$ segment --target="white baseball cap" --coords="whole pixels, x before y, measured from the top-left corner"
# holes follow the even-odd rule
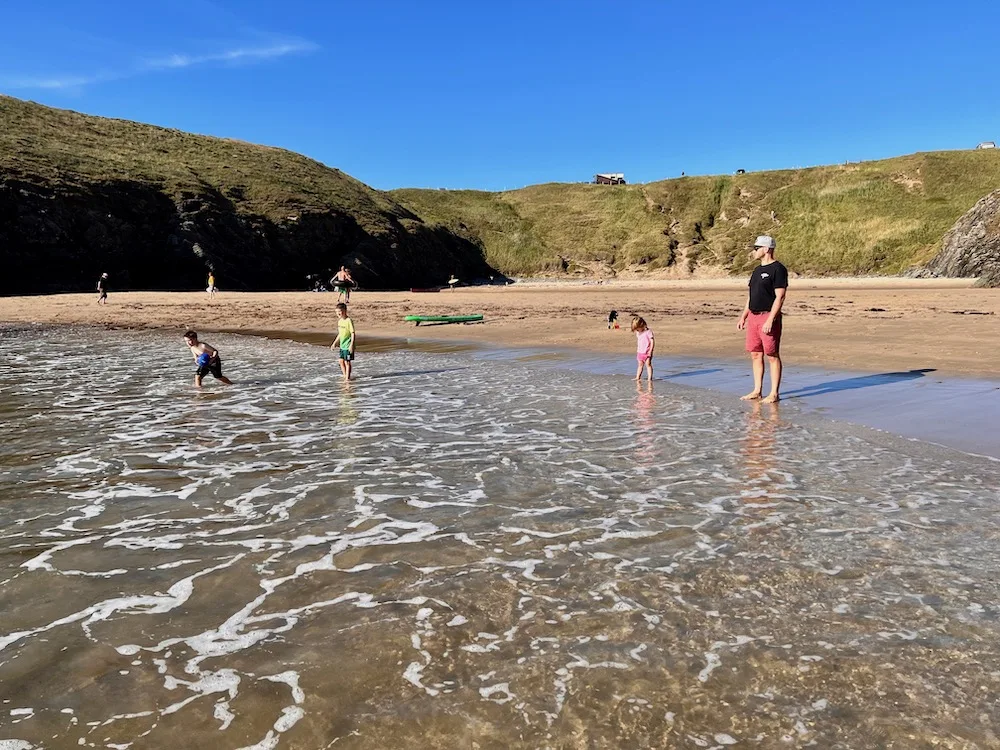
[[[761,235],[756,238],[754,245],[754,247],[762,248],[775,249],[776,245],[774,238],[767,235]]]

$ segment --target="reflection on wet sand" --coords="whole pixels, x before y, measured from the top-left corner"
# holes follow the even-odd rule
[[[776,437],[780,426],[780,403],[765,404],[756,400],[747,403],[745,431],[741,439],[740,450],[744,480],[744,488],[741,493],[742,511],[747,520],[746,529],[752,533],[763,533],[775,522],[779,522],[783,516],[768,517],[777,514],[781,498],[786,498],[787,477],[777,475]],[[779,493],[772,491],[780,487]]]
[[[341,392],[338,400],[339,406],[339,424],[342,426],[352,425],[358,421],[358,413],[355,404],[357,396],[352,381],[342,381],[341,386]]]
[[[657,434],[654,413],[656,402],[653,383],[648,380],[644,383],[636,381],[636,395],[633,408],[633,416],[635,428],[635,458],[639,465],[647,468],[655,465],[657,458]]]
[[[780,423],[780,403],[763,404],[759,401],[752,401],[746,413],[746,428],[741,443],[741,452],[747,485],[752,486],[764,485],[765,491],[769,478],[768,473],[774,468],[776,459],[775,450],[775,441],[776,431]]]

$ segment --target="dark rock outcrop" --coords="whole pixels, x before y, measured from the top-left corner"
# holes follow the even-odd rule
[[[54,109],[0,95],[0,294],[93,290],[100,273],[109,272],[111,289],[190,290],[204,288],[208,271],[212,269],[222,290],[304,289],[311,285],[306,279],[328,279],[342,265],[349,265],[362,288],[398,289],[443,284],[452,273],[464,280],[502,276],[486,262],[482,243],[442,226],[428,223],[387,195],[320,163],[289,151]]]
[[[229,198],[207,186],[199,193],[189,193],[176,201],[153,185],[127,181],[53,186],[35,184],[25,179],[5,179],[0,174],[0,263],[6,272],[0,275],[0,294],[91,290],[101,272],[109,272],[113,289],[187,290],[202,288],[210,267],[224,289],[260,290],[303,289],[310,273],[327,279],[342,263],[351,266],[362,288],[405,288],[441,284],[452,272],[465,280],[499,274],[486,263],[481,247],[441,227],[426,225],[417,218],[387,217],[385,232],[366,231],[351,214],[335,210],[302,212],[279,223],[264,216],[241,213]]]
[[[932,275],[948,277],[979,277],[977,286],[1000,287],[1000,190],[996,190],[983,198],[955,224],[944,237],[941,251],[927,265],[927,269]]]

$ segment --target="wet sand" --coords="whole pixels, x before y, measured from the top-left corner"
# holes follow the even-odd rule
[[[0,682],[4,687],[2,747],[513,748],[951,748],[996,748],[1000,713],[995,697],[1000,667],[1000,517],[995,513],[1000,464],[829,422],[798,410],[795,399],[771,408],[679,384],[713,374],[686,366],[652,387],[571,368],[544,366],[574,353],[489,347],[438,355],[409,350],[364,356],[364,377],[344,386],[328,353],[316,346],[213,333],[240,387],[191,388],[191,364],[172,333],[17,327],[0,338],[0,408],[7,430],[0,444],[0,526],[6,542],[0,557]],[[871,394],[893,383],[823,381],[799,389]],[[626,355],[587,359],[594,367],[630,366]]]
[[[596,357],[632,352],[635,340],[626,328],[631,314],[644,315],[657,335],[657,353],[723,359],[743,358],[743,335],[735,327],[747,293],[743,279],[698,281],[618,282],[579,284],[527,282],[504,287],[471,287],[432,293],[358,291],[352,295],[351,315],[359,331],[359,349],[365,350],[365,339],[374,336],[411,337],[449,342],[472,341],[498,346],[569,347],[593,352]],[[793,280],[785,310],[783,356],[785,363],[873,373],[932,368],[940,375],[996,377],[1000,369],[1000,290],[974,289],[970,280],[924,280],[885,278]],[[108,306],[96,305],[96,293],[0,298],[0,321],[48,324],[89,324],[109,327],[195,329],[204,332],[277,330],[336,335],[335,293],[221,293],[211,300],[204,292],[176,293],[150,292],[112,293]],[[402,321],[407,314],[461,314],[484,313],[481,324],[415,326]],[[619,310],[623,329],[608,331],[606,321],[609,309]]]

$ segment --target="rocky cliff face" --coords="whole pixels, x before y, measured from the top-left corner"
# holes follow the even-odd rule
[[[980,200],[970,211],[963,216],[945,236],[941,251],[927,266],[927,270],[934,275],[949,277],[980,277],[977,286],[1000,287],[1000,190],[996,190]]]
[[[291,214],[283,221],[238,211],[231,200],[212,190],[186,194],[176,201],[153,185],[123,181],[55,187],[0,176],[0,263],[6,272],[0,275],[0,294],[91,290],[101,272],[108,271],[113,289],[189,290],[204,287],[208,270],[213,268],[219,287],[230,290],[306,289],[310,273],[327,280],[340,265],[348,265],[363,288],[404,288],[442,284],[452,272],[464,280],[496,274],[485,262],[481,247],[442,228],[425,226],[418,218],[389,217],[382,233],[363,229],[352,215],[332,209]]]
[[[452,273],[465,280],[500,275],[487,264],[481,245],[443,227],[431,225],[387,196],[338,171],[291,152],[68,112],[0,96],[0,268],[0,294],[93,290],[100,273],[109,272],[111,289],[202,289],[211,268],[222,290],[308,289],[307,275],[328,279],[340,265],[349,265],[362,288],[402,288],[443,284]]]

